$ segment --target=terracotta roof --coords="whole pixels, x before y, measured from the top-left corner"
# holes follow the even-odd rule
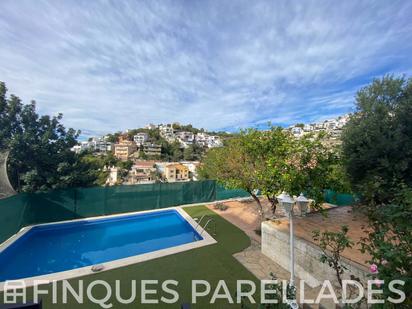
[[[154,161],[137,161],[134,165],[135,168],[150,168],[154,166],[156,162]]]
[[[179,166],[179,167],[187,169],[188,168],[184,165],[180,163],[168,163],[170,164],[166,164],[165,167]]]

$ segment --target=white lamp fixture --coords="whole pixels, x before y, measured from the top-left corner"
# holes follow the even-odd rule
[[[303,194],[302,192],[296,200],[298,206],[300,211],[300,216],[306,216],[307,211],[310,200],[306,198]]]
[[[293,214],[293,206],[295,203],[295,201],[286,193],[282,199],[280,203],[281,205],[284,209],[286,213],[290,216],[294,215]]]
[[[287,194],[285,191],[281,191],[283,192],[277,196],[276,197],[278,201],[279,204],[281,204],[282,200]]]

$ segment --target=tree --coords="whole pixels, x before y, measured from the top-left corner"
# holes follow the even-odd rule
[[[261,220],[265,219],[263,208],[258,195],[256,191],[259,187],[258,182],[259,184],[258,176],[255,169],[257,161],[254,152],[250,151],[251,132],[256,132],[254,131],[244,131],[236,137],[230,140],[225,147],[210,149],[202,161],[202,165],[198,174],[203,178],[214,179],[228,188],[242,189],[248,192],[257,204],[259,213]]]
[[[130,160],[126,160],[128,161],[118,161],[117,166],[119,169],[120,178],[123,180],[125,180],[128,174],[131,169],[132,165],[133,167],[133,162]]]
[[[102,155],[103,163],[102,161],[103,167],[105,166],[108,167],[117,165],[117,164],[119,161],[114,155],[112,152],[107,152],[103,157]]]
[[[139,158],[143,160],[147,160],[149,157],[143,150],[139,150]]]
[[[337,173],[331,173],[337,163],[337,157],[334,150],[329,148],[322,143],[322,136],[316,137],[309,135],[299,139],[294,138],[291,134],[278,127],[273,127],[265,132],[254,129],[250,129],[243,131],[237,136],[228,141],[227,145],[218,149],[213,149],[208,152],[203,161],[201,175],[209,178],[216,179],[227,187],[244,189],[252,196],[258,205],[260,214],[264,220],[263,209],[255,190],[259,190],[267,197],[271,204],[273,213],[275,213],[277,202],[276,196],[284,190],[293,195],[298,195],[302,191],[309,197],[314,199],[319,204],[323,199],[324,189],[333,188],[342,180],[332,178]]]
[[[335,189],[342,186],[343,180],[338,172],[338,160],[336,150],[326,146],[324,142],[324,135],[315,136],[311,135],[306,135],[300,138],[295,138],[288,132],[278,127],[271,127],[271,129],[266,131],[249,130],[249,141],[247,151],[253,153],[256,160],[254,168],[258,181],[258,187],[271,203],[273,214],[275,214],[277,203],[276,197],[281,191],[285,191],[292,195],[299,195],[302,191],[307,196],[315,200],[315,205],[319,205],[323,200],[323,194],[325,189]]]
[[[341,261],[341,256],[344,250],[348,248],[352,248],[354,244],[352,240],[347,236],[349,230],[346,225],[341,225],[341,231],[337,232],[326,231],[322,232],[316,230],[312,232],[313,236],[313,240],[317,243],[322,251],[322,254],[320,258],[320,261],[329,265],[335,271],[336,277],[340,286],[342,287],[342,276],[344,272],[347,268],[345,266]]]
[[[250,138],[250,142],[248,151],[255,153],[256,160],[255,167],[255,171],[259,180],[259,188],[267,198],[271,205],[273,215],[274,215],[277,207],[277,200],[276,196],[283,190],[285,190],[283,178],[288,158],[292,152],[293,146],[293,140],[291,136],[280,127],[272,127],[267,131],[249,130]]]
[[[308,197],[312,198],[318,206],[323,202],[324,192],[327,189],[336,189],[344,187],[344,183],[345,179],[338,178],[339,174],[335,172],[339,169],[338,150],[330,147],[326,145],[325,140],[326,136],[322,134],[316,135],[309,134],[299,138],[292,138],[292,144],[289,146],[286,161],[282,163],[284,165],[281,171],[281,187],[290,194],[298,195],[302,192]],[[270,162],[276,161],[276,155]]]
[[[196,144],[192,144],[194,145],[189,145],[188,147],[184,149],[183,154],[183,159],[185,160],[192,161],[201,159],[203,151],[204,151],[202,147]]]
[[[62,114],[53,117],[46,115],[41,116],[37,114],[35,101],[25,106],[17,96],[11,95],[7,98],[7,89],[4,83],[0,81],[0,147],[10,151],[8,171],[13,186],[19,191],[26,191],[30,192],[77,186],[85,186],[92,185],[96,179],[94,174],[90,172],[90,166],[85,162],[81,160],[81,156],[71,151],[71,147],[77,144],[77,138],[80,132],[73,129],[67,129],[61,124]]]
[[[412,111],[412,79],[407,81],[403,78],[395,78],[390,75],[383,78],[374,80],[372,84],[362,89],[357,93],[356,100],[357,111],[350,119],[343,132],[342,139],[343,156],[345,160],[345,165],[354,191],[362,194],[363,198],[378,203],[385,203],[390,202],[403,184],[412,188],[412,123],[411,119]]]
[[[81,163],[88,172],[90,176],[90,181],[93,185],[97,185],[101,186],[106,184],[107,176],[108,178],[109,172],[105,168],[116,164],[117,160],[111,153],[106,155],[102,156],[95,155],[86,151],[80,154],[79,157]]]
[[[194,150],[192,145],[188,146],[188,147],[184,149],[183,154],[183,159],[186,160],[190,161],[194,160],[195,157]]]
[[[354,243],[348,236],[349,229],[347,225],[342,225],[339,232],[326,231],[321,232],[315,229],[312,233],[312,238],[318,245],[322,252],[319,258],[320,262],[329,265],[334,271],[341,290],[341,297],[343,293],[343,275],[348,269],[342,261],[342,254],[345,250],[353,247]],[[359,296],[359,291],[351,285],[349,285],[345,288],[349,289],[349,295],[345,296],[350,298],[351,300],[354,295]],[[362,304],[364,299],[356,304],[350,306],[345,304],[344,308],[363,308]],[[350,275],[350,279],[356,281],[361,285],[363,285],[360,278]]]
[[[121,132],[117,132],[113,134],[108,134],[106,137],[107,141],[111,143],[117,143],[122,133]]]
[[[161,141],[160,131],[159,128],[155,128],[157,129],[152,129],[148,130],[149,137],[153,142],[158,143]]]
[[[174,122],[173,127],[174,129],[179,131],[183,131],[190,132],[196,134],[200,132],[202,131],[198,129],[193,127],[192,124],[184,125],[179,124],[175,123]]]
[[[128,171],[130,170],[133,165],[133,161],[129,160],[125,161],[118,161],[118,162],[117,166],[122,169]]]
[[[169,161],[178,161],[183,159],[183,152],[180,146],[179,142],[176,141],[172,143],[167,142],[166,140],[162,140],[162,155],[161,153],[162,159]]]
[[[410,223],[412,219],[412,81],[391,76],[386,76],[381,79],[374,80],[371,84],[358,92],[356,98],[357,111],[350,119],[343,133],[342,139],[343,155],[345,166],[354,191],[358,192],[361,200],[360,209],[364,211],[368,218],[369,223],[365,230],[366,235],[361,242],[362,249],[370,254],[372,258],[370,262],[379,266],[379,277],[387,282],[393,279],[405,280],[404,290],[407,295],[407,301],[402,305],[396,306],[407,308],[412,302],[412,227]],[[383,287],[385,296],[391,295],[386,283]]]

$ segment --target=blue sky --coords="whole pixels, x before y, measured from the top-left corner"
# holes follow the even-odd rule
[[[6,82],[10,92],[18,95],[26,102],[36,99],[40,113],[54,114],[62,111],[65,125],[82,130],[85,136],[143,126],[148,123],[162,123],[178,121],[209,129],[235,130],[240,127],[261,126],[269,121],[279,125],[316,121],[353,111],[355,92],[374,78],[388,73],[412,75],[412,1],[157,1],[67,1],[1,0],[0,8],[0,80]]]

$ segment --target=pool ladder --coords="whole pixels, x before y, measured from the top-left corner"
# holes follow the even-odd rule
[[[201,236],[203,232],[204,231],[205,231],[209,224],[213,223],[213,231],[212,235],[216,236],[216,223],[214,219],[209,216],[205,214],[199,220],[195,228],[195,230],[197,230],[203,220],[204,219],[206,218],[207,220],[203,228],[200,232],[199,235]]]

